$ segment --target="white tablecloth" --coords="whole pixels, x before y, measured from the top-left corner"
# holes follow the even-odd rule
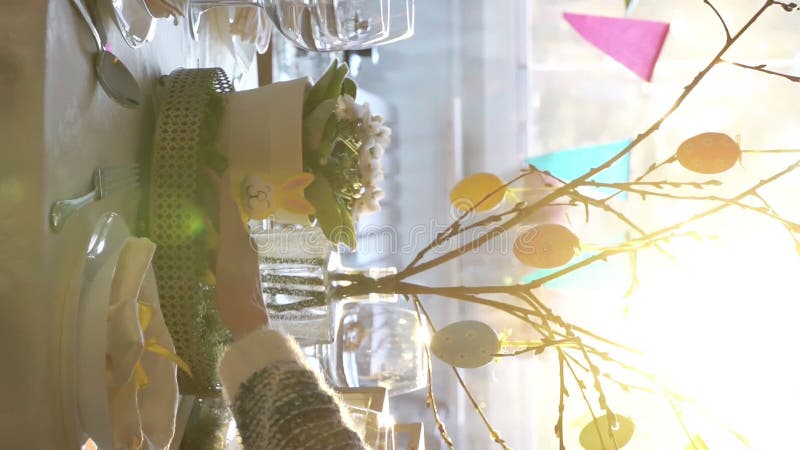
[[[212,51],[219,42],[192,42],[184,23],[177,27],[161,19],[154,42],[136,50],[128,48],[114,25],[108,0],[99,1],[112,49],[140,81],[147,101],[141,109],[124,109],[111,100],[97,84],[93,69],[94,47],[90,33],[69,0],[0,0],[0,403],[0,448],[51,449],[77,448],[78,443],[77,416],[60,413],[65,407],[58,384],[57,344],[68,280],[73,277],[93,226],[104,211],[118,211],[133,229],[139,191],[116,195],[90,205],[71,218],[59,235],[49,232],[47,217],[51,202],[86,192],[94,167],[143,162],[152,142],[155,116],[151,93],[156,78],[179,67],[222,66],[231,74],[232,61],[227,53]]]

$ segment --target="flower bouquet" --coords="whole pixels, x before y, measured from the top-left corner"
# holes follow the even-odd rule
[[[379,211],[384,192],[378,186],[384,177],[380,159],[390,142],[391,130],[386,126],[381,116],[372,114],[368,104],[359,105],[355,100],[357,87],[352,79],[346,77],[348,69],[346,65],[334,61],[313,87],[308,91],[303,104],[303,170],[315,177],[305,191],[306,197],[315,209],[314,215],[327,238],[332,242],[346,245],[352,249],[356,247],[354,223],[361,216]]]

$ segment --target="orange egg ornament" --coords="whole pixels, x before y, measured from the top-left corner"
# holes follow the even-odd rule
[[[493,174],[489,173],[477,173],[463,179],[452,188],[450,192],[450,200],[452,205],[459,211],[464,212],[473,207],[475,212],[484,212],[492,210],[502,202],[508,189],[503,189],[504,182],[500,178]],[[493,194],[488,198],[485,197],[490,194]]]
[[[566,264],[572,259],[580,245],[579,238],[567,228],[558,224],[543,224],[522,230],[517,236],[513,249],[515,257],[521,262],[528,266],[545,269],[560,267]]]
[[[687,169],[697,173],[706,174],[718,174],[731,168],[741,158],[741,150],[738,143],[726,134],[713,132],[708,132],[697,135],[686,140],[679,146],[676,155],[680,164]]]

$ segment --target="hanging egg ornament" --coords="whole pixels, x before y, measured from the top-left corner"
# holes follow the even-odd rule
[[[463,179],[452,188],[450,192],[450,200],[452,205],[459,211],[464,212],[473,207],[475,212],[484,212],[492,210],[500,204],[503,200],[507,191],[503,187],[505,183],[500,178],[493,174],[489,173],[477,173]],[[490,197],[486,198],[488,194],[492,194]],[[481,202],[485,197],[485,201]]]
[[[571,260],[580,246],[579,238],[567,228],[558,224],[542,224],[530,228],[524,229],[518,234],[514,244],[513,251],[516,258],[525,265],[537,268],[548,269],[563,266]]]
[[[441,329],[435,333],[431,340],[430,348],[434,355],[444,362],[453,366],[463,368],[477,368],[489,363],[500,350],[500,341],[494,330],[484,322],[467,320],[453,323]]]
[[[582,447],[587,450],[605,450],[624,447],[631,439],[635,429],[635,425],[631,419],[620,415],[615,415],[616,422],[616,426],[609,426],[609,419],[607,414],[596,418],[585,425],[580,434],[579,441]]]
[[[679,146],[676,155],[679,162],[683,167],[694,172],[704,174],[718,174],[731,168],[741,158],[741,150],[739,144],[726,134],[713,132],[708,132],[697,135],[686,140]]]

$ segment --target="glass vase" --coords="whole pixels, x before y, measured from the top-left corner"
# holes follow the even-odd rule
[[[395,268],[383,268],[355,269],[343,267],[338,254],[319,228],[314,226],[286,225],[265,221],[251,228],[251,235],[258,251],[263,296],[270,319],[270,327],[294,337],[302,347],[334,341],[336,321],[343,303],[367,300],[372,301],[396,301],[397,296],[364,292],[349,288],[354,280],[375,279],[397,273]]]

